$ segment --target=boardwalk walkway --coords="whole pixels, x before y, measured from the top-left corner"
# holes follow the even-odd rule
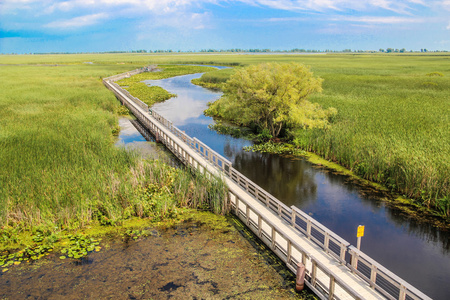
[[[233,212],[285,262],[288,268],[296,274],[298,262],[302,262],[306,267],[305,283],[322,299],[431,299],[357,249],[296,207],[288,207],[233,168],[231,163],[198,140],[183,133],[169,121],[155,112],[149,113],[148,106],[119,87],[114,81],[143,71],[137,70],[104,79],[105,86],[115,93],[116,97],[129,108],[139,121],[184,163],[201,172],[206,172],[223,178],[229,189],[228,203]]]

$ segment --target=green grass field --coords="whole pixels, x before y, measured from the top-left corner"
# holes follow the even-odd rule
[[[98,221],[104,224],[115,224],[131,216],[161,218],[171,213],[176,206],[181,205],[205,207],[210,200],[219,204],[224,190],[202,176],[193,176],[190,172],[174,169],[165,165],[149,162],[141,162],[136,155],[114,147],[115,138],[113,134],[117,129],[119,103],[111,92],[103,86],[101,78],[136,68],[136,65],[107,64],[99,65],[81,64],[53,65],[19,65],[1,65],[0,129],[0,226],[26,228],[30,226],[46,226],[50,228],[80,228],[92,221]],[[0,57],[2,64],[10,61],[4,57]],[[0,234],[0,242],[9,236]],[[22,57],[24,63],[28,57]]]
[[[136,198],[132,191],[137,166],[136,157],[113,147],[113,133],[117,126],[117,100],[101,83],[101,78],[120,73],[151,64],[178,64],[182,63],[203,64],[244,65],[270,61],[279,62],[297,61],[309,66],[314,73],[324,79],[322,94],[316,95],[310,99],[326,108],[331,106],[339,109],[336,119],[330,130],[295,132],[297,144],[356,171],[366,178],[381,182],[407,196],[415,198],[427,205],[434,206],[444,214],[449,214],[450,136],[449,129],[450,55],[352,55],[227,55],[178,54],[166,55],[144,54],[76,54],[70,55],[1,55],[0,110],[0,224],[23,222],[30,224],[43,222],[84,224],[93,218],[93,212],[101,212],[109,218],[119,219]],[[426,75],[434,72],[442,73],[443,77]],[[140,186],[149,183],[142,179]]]

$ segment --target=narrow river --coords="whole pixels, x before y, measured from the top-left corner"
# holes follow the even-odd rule
[[[208,90],[192,84],[191,79],[199,78],[202,74],[193,74],[166,79],[144,81],[149,85],[159,86],[178,96],[162,103],[154,104],[153,109],[171,121],[179,128],[192,137],[196,137],[231,161],[234,167],[270,193],[289,206],[294,205],[308,213],[324,225],[351,243],[356,245],[356,229],[358,225],[365,225],[365,235],[362,239],[361,250],[415,287],[434,299],[450,299],[450,234],[429,224],[420,223],[394,208],[389,207],[383,200],[383,196],[351,182],[345,177],[314,166],[304,159],[257,153],[244,152],[241,147],[252,144],[248,141],[218,134],[208,128],[208,124],[214,123],[212,119],[203,115],[208,103],[219,98],[221,93]]]

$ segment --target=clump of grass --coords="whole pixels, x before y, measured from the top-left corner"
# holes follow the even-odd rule
[[[444,74],[440,72],[430,72],[432,73],[427,73],[426,76],[433,77],[444,77]]]
[[[272,141],[267,142],[259,144],[255,144],[251,146],[247,146],[243,149],[248,152],[256,152],[271,153],[277,154],[300,155],[304,155],[305,153],[306,152],[288,143],[276,143]]]
[[[200,78],[192,80],[192,83],[198,85],[211,89],[216,90],[222,90],[223,86],[230,77],[235,71],[235,69],[222,69],[220,70],[216,70],[208,72],[202,75]]]
[[[428,81],[421,84],[425,87],[438,87],[438,83],[434,82],[433,82]]]
[[[118,116],[128,116],[130,113],[128,109],[125,105],[124,105],[117,106],[117,109],[115,111]]]
[[[162,102],[178,95],[173,94],[158,86],[149,86],[142,82],[133,84],[129,88],[124,88],[131,94],[150,106],[158,102]]]

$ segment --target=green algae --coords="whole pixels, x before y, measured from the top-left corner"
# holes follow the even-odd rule
[[[445,229],[450,229],[450,219],[444,217],[434,210],[422,205],[416,201],[394,193],[384,186],[378,183],[367,180],[357,175],[352,171],[336,163],[327,160],[314,153],[306,152],[302,156],[306,158],[311,163],[315,165],[332,171],[341,175],[347,176],[350,181],[352,181],[364,189],[372,189],[373,192],[382,194],[383,201],[391,207],[394,207],[414,218],[419,221],[433,224],[433,226]]]
[[[149,222],[149,220],[133,219],[125,222],[120,226],[92,226],[82,232],[87,236],[102,235],[102,251],[89,253],[86,257],[78,259],[61,259],[58,253],[52,254],[38,264],[25,264],[9,267],[9,271],[1,275],[3,280],[0,284],[0,298],[15,298],[24,293],[36,297],[62,297],[68,293],[77,298],[89,297],[93,298],[123,295],[133,298],[168,298],[181,299],[192,297],[210,299],[238,298],[243,299],[315,299],[308,292],[294,293],[295,277],[274,254],[235,217],[216,215],[210,212],[183,209],[175,218],[162,222]],[[45,289],[36,288],[44,285]]]

